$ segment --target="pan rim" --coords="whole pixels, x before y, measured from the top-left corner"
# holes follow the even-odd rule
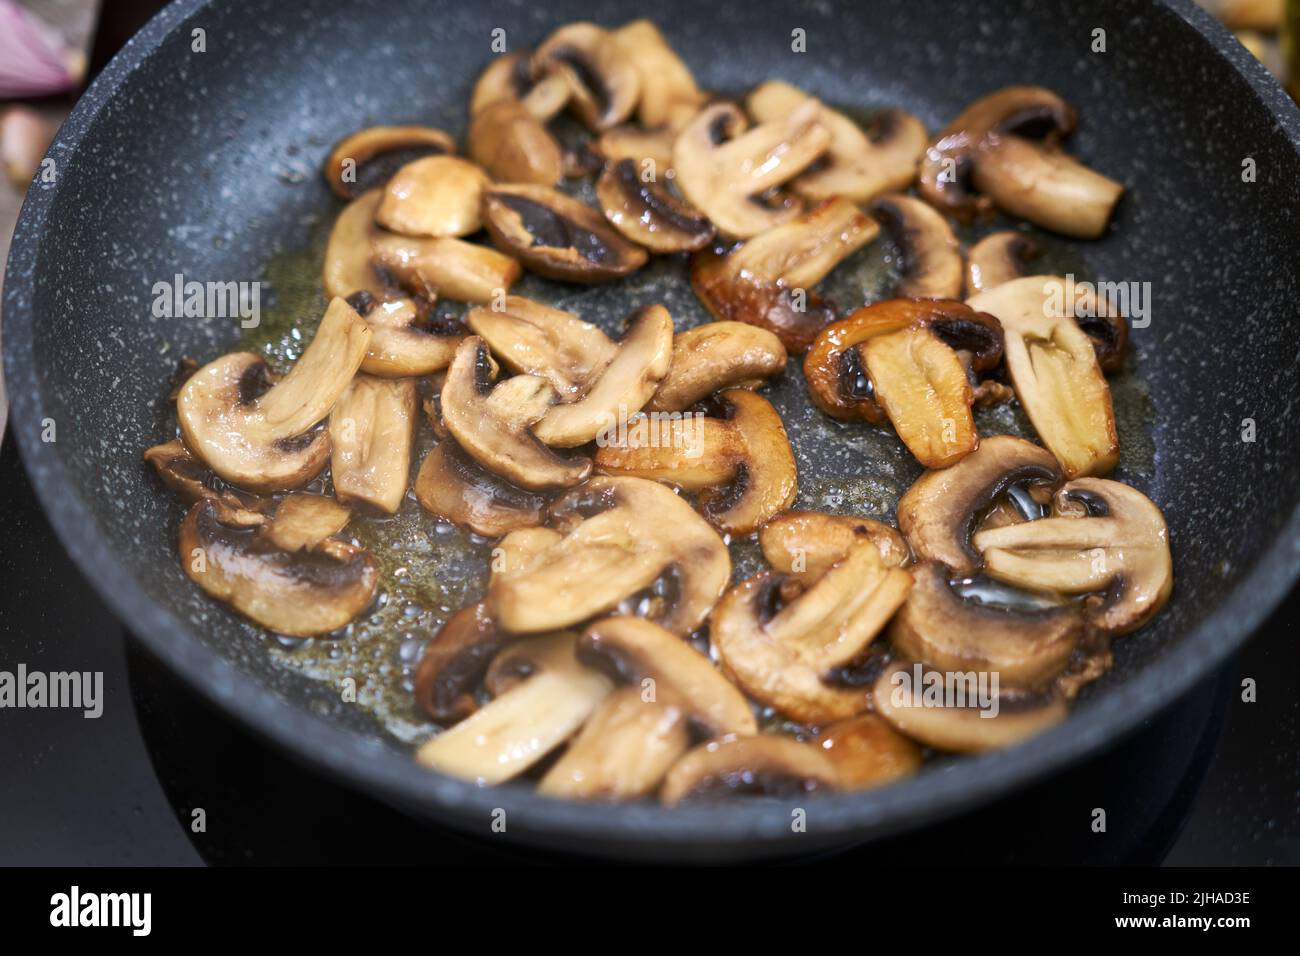
[[[374,736],[342,728],[291,703],[253,680],[197,638],[191,625],[154,602],[113,556],[54,447],[41,441],[39,418],[40,384],[33,364],[18,359],[32,354],[35,323],[31,293],[45,225],[59,188],[29,190],[14,236],[4,289],[4,363],[12,424],[25,467],[58,538],[84,576],[121,621],[175,673],[239,723],[356,789],[374,792],[402,808],[480,832],[497,808],[508,812],[510,833],[529,843],[562,846],[567,839],[587,852],[719,859],[775,852],[795,852],[900,833],[971,808],[1028,785],[1123,739],[1186,692],[1239,648],[1286,595],[1300,574],[1300,501],[1273,541],[1220,604],[1173,648],[1102,698],[1075,709],[1064,724],[1018,747],[964,759],[955,765],[876,791],[818,798],[816,833],[792,840],[788,808],[757,803],[665,809],[651,805],[612,806],[551,800],[520,788],[486,789],[421,768]],[[73,153],[123,82],[171,35],[212,0],[178,0],[158,14],[121,50],[81,98],[49,149],[52,157]],[[1217,21],[1189,0],[1159,1],[1205,38],[1243,78],[1292,148],[1300,152],[1300,112],[1266,71]],[[960,767],[960,781],[944,779]]]

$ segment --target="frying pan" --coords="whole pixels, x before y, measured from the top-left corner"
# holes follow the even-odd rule
[[[263,641],[188,585],[174,558],[176,506],[146,475],[139,452],[167,436],[166,384],[181,354],[209,359],[234,345],[236,323],[154,318],[151,286],[179,272],[192,279],[256,278],[271,255],[302,246],[305,226],[335,214],[317,170],[330,145],[351,130],[375,122],[421,122],[460,132],[470,84],[489,58],[492,30],[503,27],[511,50],[536,42],[556,25],[581,18],[614,25],[643,14],[625,1],[365,3],[180,0],[153,20],[112,62],[80,102],[51,147],[57,181],[32,186],[14,239],[4,296],[5,368],[21,453],[56,531],[87,577],[139,639],[196,689],[300,758],[421,818],[487,834],[496,808],[506,811],[506,838],[564,850],[636,857],[718,860],[810,851],[895,834],[990,800],[1119,741],[1231,654],[1286,593],[1300,568],[1300,439],[1292,419],[1297,396],[1295,303],[1300,301],[1300,260],[1294,255],[1300,178],[1300,115],[1262,68],[1191,0],[1107,3],[903,0],[790,6],[761,0],[720,4],[659,0],[652,14],[706,88],[739,93],[764,78],[784,78],[841,105],[907,107],[936,130],[979,93],[1010,83],[1043,83],[1063,93],[1084,118],[1070,149],[1129,187],[1112,231],[1083,252],[1095,278],[1151,283],[1151,325],[1132,334],[1137,374],[1150,393],[1138,425],[1152,452],[1136,482],[1165,509],[1175,553],[1176,593],[1154,625],[1118,644],[1116,667],[1085,694],[1065,724],[1014,749],[938,765],[895,787],[809,800],[807,833],[792,833],[789,808],[754,801],[680,808],[574,804],[543,799],[523,788],[483,789],[423,770],[359,708],[339,705],[334,689],[272,663]],[[805,30],[807,53],[790,52],[794,29]],[[197,28],[205,30],[206,52],[191,50]],[[41,440],[46,419],[54,420],[56,441]],[[1254,182],[1242,181],[1245,160],[1254,160]]]

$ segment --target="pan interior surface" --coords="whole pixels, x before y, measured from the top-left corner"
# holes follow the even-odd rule
[[[269,334],[314,295],[302,264],[339,208],[318,174],[323,155],[346,133],[370,124],[411,121],[462,133],[471,83],[492,55],[493,29],[504,28],[510,50],[531,45],[557,25],[582,18],[613,25],[642,15],[625,3],[354,4],[184,1],[168,9],[105,71],[53,145],[57,182],[34,187],[17,234],[6,289],[4,340],[13,419],[37,488],[74,557],[142,640],[221,703],[302,754],[418,813],[480,828],[498,805],[512,813],[511,833],[571,849],[720,857],[768,852],[789,840],[789,810],[758,804],[664,812],[652,807],[584,807],[550,802],[516,789],[485,791],[414,769],[405,743],[421,725],[343,701],[335,683],[284,665],[288,652],[212,603],[186,580],[174,553],[179,508],[148,476],[139,452],[172,434],[166,387],[182,355],[209,360],[240,342],[239,320],[157,317],[154,285],[174,280],[261,282]],[[1081,112],[1071,152],[1129,187],[1110,234],[1098,243],[1060,244],[1060,269],[1077,262],[1083,278],[1137,284],[1149,305],[1148,325],[1132,328],[1133,365],[1119,386],[1125,456],[1120,477],[1142,487],[1166,512],[1176,564],[1175,596],[1153,625],[1117,644],[1117,664],[1061,728],[1012,751],[941,765],[896,788],[817,800],[805,848],[896,831],[995,794],[1116,737],[1232,650],[1296,575],[1297,434],[1289,424],[1298,387],[1292,309],[1300,297],[1300,266],[1290,254],[1300,179],[1296,113],[1242,51],[1189,5],[1119,2],[1095,11],[1067,3],[965,3],[956,17],[948,4],[926,0],[798,7],[664,2],[651,15],[706,88],[735,92],[778,77],[855,111],[901,105],[937,131],[975,95],[1011,83],[1040,83],[1058,91]],[[775,392],[799,451],[812,462],[813,480],[801,481],[801,506],[884,515],[918,471],[891,437],[825,423],[794,401],[803,384],[790,372]],[[615,328],[631,307],[659,294],[682,327],[707,319],[687,288],[651,273],[557,303]],[[357,666],[400,668],[400,644],[353,642]],[[448,602],[474,589],[468,561],[448,562],[442,572]],[[792,51],[792,31],[804,30],[806,52]],[[57,441],[41,441],[43,421],[55,422]],[[191,48],[196,28],[206,31],[206,51]]]

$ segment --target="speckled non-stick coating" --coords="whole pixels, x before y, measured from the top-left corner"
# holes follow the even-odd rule
[[[1178,569],[1175,597],[1155,625],[1121,646],[1117,666],[1063,726],[1016,749],[944,766],[886,791],[828,797],[809,804],[809,832],[792,836],[788,808],[741,804],[664,810],[558,804],[517,789],[486,791],[413,768],[408,755],[322,686],[270,665],[262,647],[183,580],[170,541],[175,505],[146,479],[139,452],[159,437],[168,379],[180,354],[213,357],[236,338],[231,322],[154,318],[151,286],[181,271],[189,279],[253,279],[271,254],[301,245],[306,228],[335,208],[317,172],[329,145],[356,127],[405,120],[462,130],[468,90],[490,54],[491,30],[503,27],[512,50],[536,41],[555,25],[584,16],[612,25],[648,12],[625,2],[287,3],[183,1],[168,9],[122,52],[84,98],[51,149],[58,181],[33,187],[15,238],[5,289],[4,337],[13,424],[37,489],[75,560],[137,635],[201,690],[299,755],[420,814],[486,833],[492,808],[506,808],[511,838],[590,852],[717,858],[806,850],[902,830],[996,795],[1112,742],[1230,653],[1286,591],[1297,572],[1297,338],[1300,115],[1257,63],[1193,4],[1033,2],[707,3],[663,0],[648,9],[706,87],[737,92],[764,78],[783,77],[843,105],[903,105],[937,129],[978,93],[1011,83],[1043,83],[1061,92],[1083,115],[1070,149],[1129,186],[1110,236],[1087,247],[1087,265],[1101,279],[1152,283],[1152,324],[1132,332],[1139,372],[1150,388],[1155,473],[1142,484],[1168,516]],[[791,53],[791,30],[806,30],[807,53]],[[58,423],[55,444],[39,439],[45,417]],[[191,52],[192,29],[206,30],[206,53]],[[1255,420],[1256,442],[1241,441],[1245,418]],[[1241,180],[1246,158],[1255,160],[1256,182]],[[1092,52],[1096,29],[1105,30],[1105,53]]]

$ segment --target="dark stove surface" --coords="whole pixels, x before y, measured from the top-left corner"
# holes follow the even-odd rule
[[[0,670],[103,671],[105,704],[102,717],[84,720],[79,710],[0,710],[0,864],[123,865],[429,864],[452,865],[544,864],[561,858],[517,850],[500,838],[475,838],[428,828],[375,801],[328,781],[243,731],[180,684],[127,633],[82,580],[43,518],[10,437],[0,451]],[[953,863],[1244,864],[1300,864],[1300,659],[1295,640],[1295,595],[1236,660],[1111,753],[1011,799],[923,832],[833,855],[843,862],[868,853],[874,864],[891,859]],[[1245,676],[1256,680],[1257,702],[1242,702],[1240,687]],[[1092,832],[1092,812],[1099,806],[1107,812],[1107,832]],[[195,810],[202,810],[203,830],[195,833]]]

